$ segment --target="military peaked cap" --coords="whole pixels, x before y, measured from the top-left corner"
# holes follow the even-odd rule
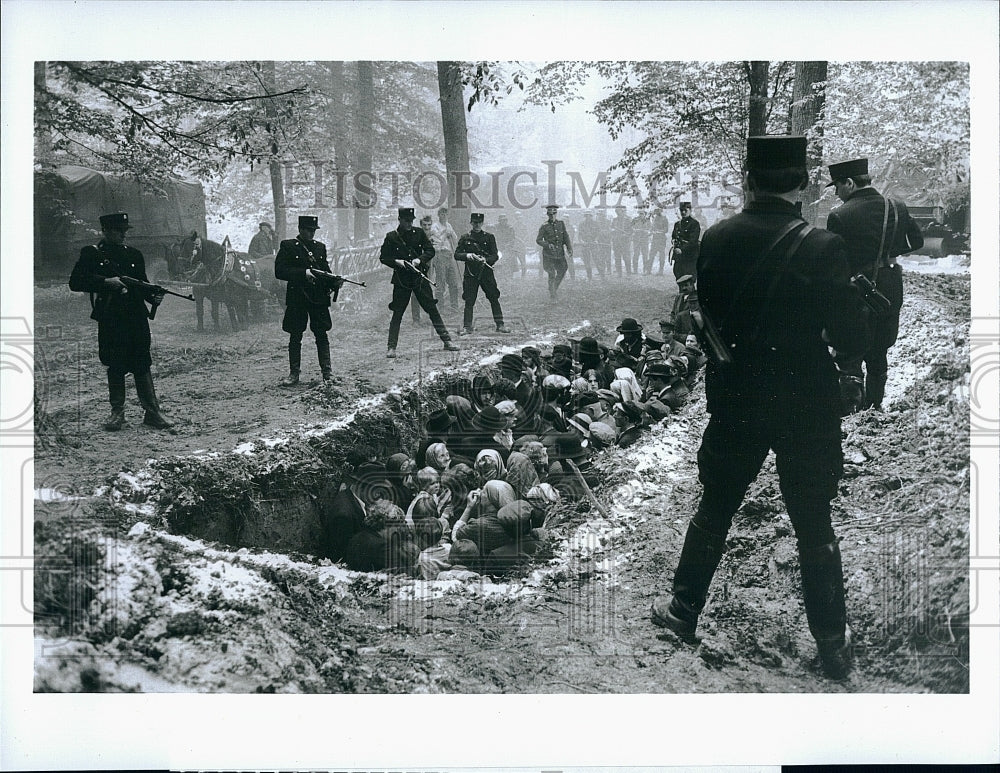
[[[414,208],[400,207],[402,208],[398,208],[398,218],[401,220],[407,220],[412,221],[415,219],[415,215]]]
[[[692,205],[690,201],[681,201],[679,204],[679,208],[691,208]]]
[[[470,223],[483,223],[485,219],[485,215],[482,213],[472,213],[470,219]]]
[[[318,217],[314,216],[299,216],[298,221],[298,229],[306,229],[319,230]]]
[[[100,225],[103,230],[127,230],[131,228],[129,222],[127,213],[115,213],[104,215],[99,217]]]
[[[829,187],[837,181],[848,178],[869,174],[868,162],[868,158],[860,158],[829,165],[828,169],[832,180],[824,187]]]
[[[747,141],[747,168],[751,170],[765,170],[804,167],[806,163],[806,149],[807,141],[805,136],[774,135],[772,136],[750,136]]]

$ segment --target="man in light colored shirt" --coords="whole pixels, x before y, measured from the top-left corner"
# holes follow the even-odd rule
[[[429,233],[437,259],[434,263],[435,281],[439,288],[447,286],[450,305],[452,309],[458,309],[459,282],[457,266],[454,259],[454,255],[459,239],[456,232],[448,221],[448,209],[443,207],[438,210],[439,222],[432,225]]]

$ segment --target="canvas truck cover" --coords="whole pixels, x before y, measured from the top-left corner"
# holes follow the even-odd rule
[[[206,231],[205,194],[200,183],[174,179],[157,187],[143,185],[134,179],[100,172],[84,167],[66,165],[51,171],[36,171],[34,178],[34,264],[36,278],[52,278],[68,275],[84,246],[96,243],[101,237],[99,217],[107,213],[128,212],[131,227],[127,243],[143,252],[148,266],[156,260],[165,258],[170,247],[195,230],[204,238]]]

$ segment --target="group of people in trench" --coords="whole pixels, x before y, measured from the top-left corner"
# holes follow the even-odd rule
[[[427,580],[503,576],[520,572],[548,553],[552,512],[561,502],[587,499],[597,482],[592,465],[592,455],[608,447],[632,445],[645,428],[665,420],[682,409],[707,360],[694,336],[687,332],[684,311],[660,321],[660,338],[645,333],[635,318],[622,319],[614,345],[605,345],[592,336],[555,344],[547,355],[534,345],[502,356],[495,373],[450,381],[439,394],[443,405],[425,417],[419,445],[410,453],[397,453],[381,461],[370,448],[357,447],[347,456],[342,488],[323,513],[323,553],[357,571],[397,571]],[[693,283],[687,282],[688,295],[693,295]]]

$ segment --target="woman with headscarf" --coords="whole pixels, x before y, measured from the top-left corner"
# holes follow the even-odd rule
[[[498,479],[502,480],[506,475],[506,467],[500,453],[494,449],[487,448],[480,451],[476,456],[474,468],[484,482]]]
[[[446,409],[452,418],[453,422],[447,441],[453,464],[461,461],[471,465],[476,453],[480,449],[472,447],[472,439],[476,431],[473,426],[473,422],[476,416],[476,411],[468,398],[458,395],[449,395],[445,400]]]
[[[446,506],[441,510],[441,514],[447,518],[450,526],[454,524],[466,508],[469,492],[478,488],[481,482],[478,475],[470,466],[463,463],[454,465],[446,472],[441,475],[441,490],[448,490],[448,501]]]
[[[535,440],[524,443],[521,449],[521,453],[528,458],[534,469],[539,481],[545,481],[548,475],[549,465],[548,451],[544,444],[539,440]]]
[[[397,453],[388,458],[385,465],[386,471],[385,476],[392,488],[390,497],[393,503],[405,511],[416,493],[407,487],[407,479],[411,474],[413,466],[412,461],[405,453]],[[407,465],[408,461],[412,464]]]
[[[539,482],[539,477],[530,459],[521,452],[512,452],[507,461],[507,471],[505,479],[512,487],[518,499],[523,499],[527,491]]]
[[[620,367],[615,370],[615,380],[611,382],[610,391],[615,394],[616,398],[621,402],[637,401],[641,399],[642,393],[642,389],[638,381],[634,372],[630,368]]]
[[[497,517],[497,513],[505,506],[517,500],[513,488],[504,480],[493,479],[486,482],[480,492],[470,492],[468,505],[465,512],[452,529],[452,540],[469,539],[476,543],[484,556],[506,542],[506,533]]]

